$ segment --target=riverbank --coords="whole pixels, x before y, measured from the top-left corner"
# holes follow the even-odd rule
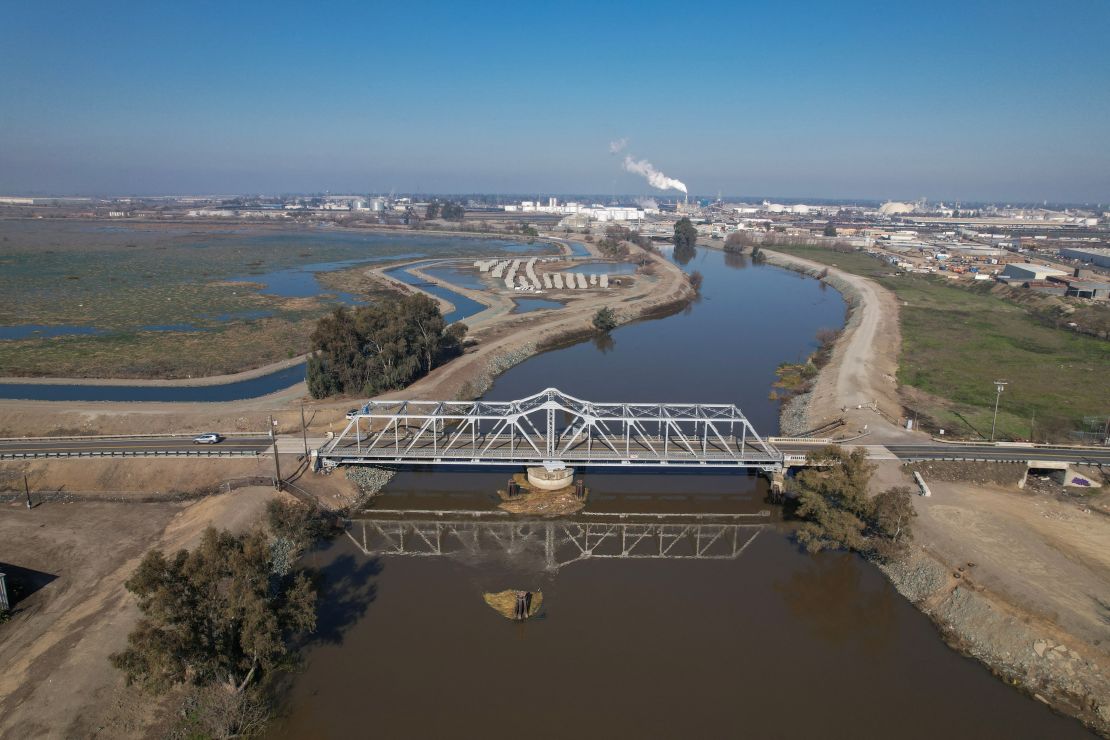
[[[847,317],[829,317],[829,329],[843,328],[829,360],[820,370],[809,391],[795,396],[782,405],[780,417],[781,433],[787,436],[796,435],[840,419],[845,421],[843,437],[853,437],[865,432],[876,442],[903,440],[910,436],[898,422],[902,415],[902,406],[898,397],[897,372],[901,339],[897,301],[890,291],[865,278],[828,265],[768,249],[760,249],[765,263],[818,279],[839,292],[849,306]],[[699,246],[720,250],[720,245],[699,241]]]
[[[481,396],[499,374],[537,354],[572,340],[597,334],[591,320],[599,308],[607,306],[613,309],[620,325],[679,310],[696,295],[683,270],[658,254],[646,253],[653,270],[639,270],[633,277],[632,286],[626,289],[611,288],[605,293],[590,291],[580,294],[568,293],[563,308],[512,314],[512,299],[490,292],[472,290],[452,284],[450,289],[490,307],[466,322],[471,329],[468,338],[477,341],[477,347],[437,369],[404,390],[383,394],[381,398],[441,399],[446,398],[470,399]],[[590,255],[602,259],[593,245],[587,245]],[[437,278],[421,272],[420,276],[435,283]],[[632,247],[634,256],[640,248]]]
[[[933,620],[952,648],[983,663],[1003,680],[1110,737],[1110,646],[1104,638],[1108,604],[1090,595],[1110,592],[1110,523],[1073,503],[1039,499],[1017,489],[972,482],[959,483],[930,480],[933,497],[914,497],[916,547],[906,561],[879,567],[901,594]],[[767,262],[822,278],[850,300],[853,309],[830,362],[820,373],[812,391],[799,399],[800,409],[784,409],[784,424],[792,413],[801,428],[814,428],[840,411],[857,425],[865,423],[875,439],[908,435],[885,417],[900,417],[896,382],[900,344],[898,303],[893,293],[870,279],[793,255],[763,249]],[[879,414],[852,408],[853,401],[865,405],[872,396]],[[882,485],[913,485],[907,476],[895,476]]]
[[[948,272],[925,274],[901,271],[863,252],[839,252],[819,247],[785,246],[776,249],[793,257],[810,260],[871,280],[894,295],[902,334],[898,380],[903,415],[918,419],[918,428],[974,440],[987,440],[995,428],[997,437],[1006,440],[1066,441],[1080,429],[1095,438],[1103,425],[1083,422],[1108,410],[1103,385],[1088,382],[1110,368],[1110,342],[1085,332],[1110,316],[1110,311],[1082,299],[1046,296]],[[995,419],[995,383],[997,378],[1010,379]],[[1062,315],[1080,323],[1073,327],[1059,320]]]
[[[1110,643],[1106,629],[1110,606],[1104,595],[1110,593],[1110,519],[1095,510],[1094,498],[1106,502],[1110,494],[1094,492],[1077,496],[1017,489],[1018,471],[1011,465],[1002,477],[973,464],[927,472],[932,497],[915,496],[914,545],[906,560],[879,567],[901,594],[928,616],[952,648],[983,663],[1001,680],[1110,737]],[[877,471],[876,488],[912,484],[904,468],[891,463]]]
[[[915,496],[915,548],[905,561],[879,567],[897,590],[934,622],[952,648],[983,663],[1005,682],[1110,737],[1110,643],[1104,637],[1110,602],[1091,595],[1110,592],[1110,522],[1081,500],[1047,499],[1018,489],[1015,480],[1005,485],[975,480],[975,465],[959,466],[964,481],[929,480],[932,497]],[[867,426],[870,441],[905,439],[911,435],[888,419],[901,417],[897,383],[901,338],[897,297],[891,291],[869,279],[820,262],[771,250],[761,250],[768,263],[821,279],[842,293],[852,308],[830,362],[820,371],[811,391],[783,406],[783,433],[797,433],[842,416],[856,432]],[[873,492],[895,485],[915,485],[900,465],[881,467]]]

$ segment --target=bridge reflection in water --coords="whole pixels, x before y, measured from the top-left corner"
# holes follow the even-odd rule
[[[421,519],[370,518],[352,520],[346,534],[365,555],[472,558],[486,556],[503,557],[515,560],[540,557],[546,569],[554,571],[572,563],[594,559],[734,560],[738,558],[763,530],[764,524],[701,521],[672,515],[657,521],[640,521],[518,520],[440,517]]]

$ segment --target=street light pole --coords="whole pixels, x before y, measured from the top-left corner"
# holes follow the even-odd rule
[[[997,393],[996,394],[996,401],[994,409],[994,414],[992,424],[992,430],[990,440],[992,442],[994,441],[996,428],[998,408],[1001,394],[1008,383],[1005,381],[995,381]]]

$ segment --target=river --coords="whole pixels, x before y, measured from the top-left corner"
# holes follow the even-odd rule
[[[563,541],[554,560],[546,558],[543,536],[510,540],[491,528],[467,552],[449,557],[365,554],[360,548],[362,525],[391,527],[384,509],[490,509],[509,472],[400,472],[351,533],[308,557],[325,574],[320,629],[304,649],[305,666],[288,685],[285,715],[270,732],[276,738],[339,738],[372,734],[390,737],[695,737],[746,736],[755,737],[1064,738],[1089,736],[1082,727],[1000,683],[981,666],[946,647],[932,623],[896,593],[878,570],[853,554],[827,553],[813,558],[798,551],[774,508],[765,503],[766,483],[755,476],[679,474],[586,474],[590,513],[550,525],[556,533],[621,523],[604,512],[723,513],[742,516],[703,555],[676,537],[665,552],[686,557],[584,558]],[[842,324],[845,304],[836,292],[792,273],[703,250],[685,269],[703,272],[702,297],[681,314],[619,328],[608,341],[586,342],[530,359],[499,378],[487,398],[519,398],[549,386],[592,400],[734,402],[764,434],[777,430],[777,404],[767,398],[777,363],[801,359],[812,349],[817,329]],[[522,624],[507,622],[484,604],[481,593],[509,588],[543,590],[541,617]],[[409,528],[409,541],[419,549],[420,535]]]

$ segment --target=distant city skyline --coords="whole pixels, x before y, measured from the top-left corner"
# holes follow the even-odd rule
[[[1078,0],[1049,4],[1024,0],[1007,4],[939,2],[924,7],[868,2],[767,4],[646,2],[626,7],[570,2],[549,6],[427,3],[402,16],[394,5],[340,2],[300,8],[252,2],[75,6],[57,3],[11,4],[0,37],[0,194],[113,195],[316,192],[623,193],[673,199],[678,192],[655,190],[625,166],[610,142],[626,140],[627,151],[688,185],[692,194],[779,193],[781,198],[1084,203],[1110,203],[1110,62],[1102,37],[1110,22],[1110,2]]]

